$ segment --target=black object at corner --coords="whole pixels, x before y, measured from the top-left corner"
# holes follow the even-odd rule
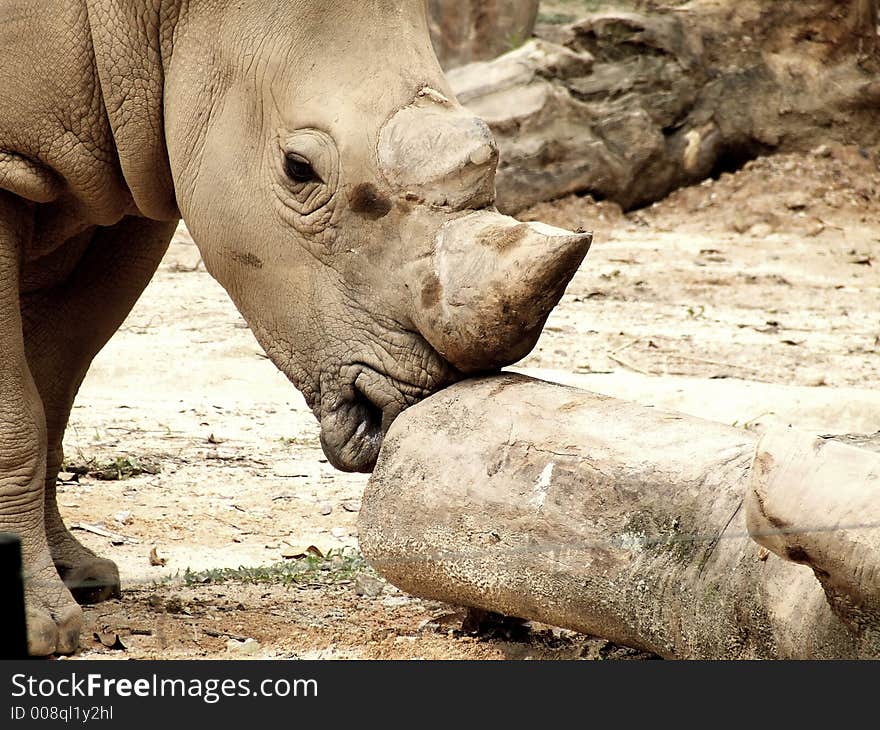
[[[0,532],[0,588],[4,597],[0,601],[0,626],[4,627],[0,644],[0,659],[22,659],[28,657],[22,569],[21,542],[18,536]]]

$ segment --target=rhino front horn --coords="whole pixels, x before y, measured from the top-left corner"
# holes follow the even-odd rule
[[[514,363],[526,355],[536,344],[548,315],[557,304],[588,251],[592,240],[591,233],[575,233],[538,223],[521,223],[496,212],[480,211],[446,223],[437,234],[431,270],[420,272],[421,280],[415,288],[414,321],[420,332],[436,350],[460,371],[468,373],[492,370]]]

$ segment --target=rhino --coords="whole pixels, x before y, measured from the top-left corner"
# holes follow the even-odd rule
[[[272,361],[304,395],[320,425],[322,449],[338,469],[368,471],[375,464],[385,430],[402,410],[455,381],[512,363],[533,349],[546,319],[588,251],[591,235],[508,219],[494,208],[498,149],[488,127],[457,103],[431,48],[424,0],[260,0],[5,0],[0,8],[0,379],[0,532],[17,533],[22,541],[29,651],[35,656],[76,651],[82,623],[81,605],[120,595],[117,565],[82,546],[65,527],[56,504],[56,478],[63,461],[62,439],[74,398],[92,359],[123,321],[155,271],[181,218],[185,221],[212,276],[224,287]]]

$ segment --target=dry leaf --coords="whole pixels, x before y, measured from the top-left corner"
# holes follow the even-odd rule
[[[95,632],[93,635],[94,639],[108,649],[116,651],[126,651],[127,647],[122,642],[118,634],[114,632]]]
[[[167,559],[159,556],[156,547],[153,547],[149,554],[149,564],[152,566],[165,566],[167,563]]]
[[[309,555],[313,555],[319,558],[323,558],[324,554],[320,549],[313,545],[310,545],[306,547],[292,547],[284,549],[281,554],[283,559],[299,559],[307,557]]]

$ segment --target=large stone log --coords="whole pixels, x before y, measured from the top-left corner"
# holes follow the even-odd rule
[[[797,436],[776,432],[763,437],[752,471],[746,497],[746,514],[750,533],[757,541],[783,558],[810,566],[824,589],[833,611],[857,634],[877,632],[880,627],[880,462],[875,443],[860,444],[867,448],[855,448],[849,443],[801,434]]]
[[[880,454],[848,444],[797,451],[801,473],[837,474],[846,484],[811,482],[811,499],[803,505],[789,498],[794,473],[777,436],[762,446],[751,432],[515,375],[506,374],[460,383],[405,412],[392,426],[364,498],[359,529],[362,549],[373,565],[396,586],[416,595],[567,627],[671,658],[880,657],[880,625],[871,609],[880,577],[879,530],[854,535],[845,529],[856,507],[869,517],[878,513]],[[846,610],[834,612],[812,570],[822,571]],[[765,498],[764,524],[756,519],[752,501]],[[750,536],[749,530],[781,556],[771,553]],[[752,469],[757,449],[761,472]]]
[[[880,142],[880,127],[875,123],[880,94],[876,0],[736,0],[693,0],[683,7],[648,8],[642,13],[608,11],[591,15],[570,25],[538,28],[543,37],[497,59],[453,69],[447,76],[461,101],[490,124],[502,154],[497,180],[499,209],[508,213],[573,193],[587,193],[632,208],[658,200],[674,189],[737,168],[754,157],[777,151],[804,151],[832,140],[868,148]]]

